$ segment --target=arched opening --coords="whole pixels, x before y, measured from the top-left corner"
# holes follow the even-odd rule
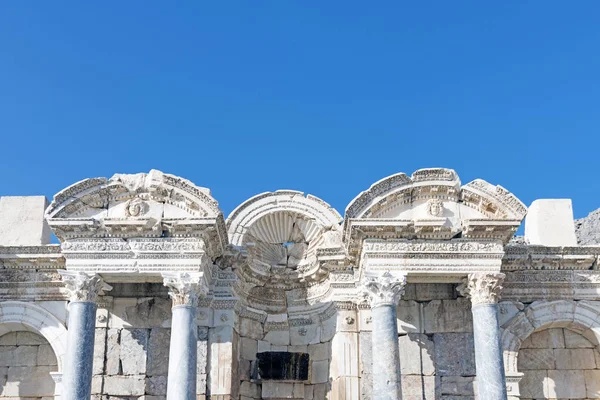
[[[517,365],[520,372],[524,374],[520,384],[521,399],[527,400],[542,399],[554,399],[558,400],[577,399],[589,399],[600,398],[600,354],[595,345],[578,331],[572,330],[566,327],[544,329],[534,332],[522,342],[519,352]]]

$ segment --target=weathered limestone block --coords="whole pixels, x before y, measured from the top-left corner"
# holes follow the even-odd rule
[[[166,395],[167,391],[167,376],[160,376],[156,375],[158,376],[147,377],[145,383],[145,393],[151,395]]]
[[[208,352],[210,359],[210,371],[207,384],[210,388],[211,395],[232,395],[232,383],[238,378],[233,374],[236,374],[238,368],[237,363],[238,339],[237,334],[231,326],[220,326],[209,329],[208,340]]]
[[[407,301],[401,300],[397,307],[397,317],[398,333],[418,333],[423,332],[423,326],[420,315],[420,311],[422,306],[421,304],[411,300]]]
[[[98,375],[103,374],[104,371],[106,339],[106,329],[102,328],[96,328],[95,331],[94,344],[93,367],[92,371],[93,375]]]
[[[67,301],[40,301],[35,303],[48,311],[56,317],[62,322],[65,322],[67,319]]]
[[[550,329],[542,330],[534,333],[522,342],[521,349],[556,349],[565,348],[565,340],[562,328],[552,328]]]
[[[285,346],[290,345],[290,330],[272,330],[266,333],[263,340],[275,345]]]
[[[500,327],[504,327],[506,323],[510,321],[514,317],[521,311],[524,309],[524,305],[522,303],[515,301],[503,301],[499,303],[499,310],[498,315],[499,323]]]
[[[434,344],[427,335],[415,333],[401,336],[399,338],[400,359],[401,375],[435,375],[434,355],[435,356]]]
[[[416,293],[415,300],[420,301],[443,300],[452,300],[457,298],[457,292],[454,284],[432,283],[421,283],[416,285]]]
[[[289,333],[290,345],[299,345],[320,343],[320,339],[321,326],[313,324],[311,325],[300,326],[294,327],[290,327]]]
[[[150,330],[147,354],[147,369],[146,374],[149,376],[166,376],[168,372],[169,353],[170,335],[170,329],[166,328],[154,328]]]
[[[314,385],[309,385],[305,384],[304,387],[304,400],[314,400]]]
[[[245,381],[241,383],[240,388],[240,395],[250,397],[248,398],[259,399],[261,396],[261,388],[262,387],[257,384]]]
[[[550,370],[548,373],[548,381],[549,379],[547,397],[550,398],[573,399],[581,399],[586,397],[586,389],[583,371],[579,370]]]
[[[331,343],[321,343],[317,344],[308,345],[307,350],[311,361],[318,361],[331,359]]]
[[[127,298],[115,297],[113,300],[113,306],[110,311],[109,320],[109,328],[141,328],[170,327],[171,319],[171,302],[169,299],[156,297],[144,298]]]
[[[251,319],[245,318],[240,318],[240,322],[239,327],[240,336],[252,338],[258,340],[263,339],[264,335],[263,325],[259,322]]]
[[[331,353],[330,376],[335,379],[336,377],[349,376],[358,377],[358,334],[354,332],[337,332],[332,341],[331,346]]]
[[[38,334],[30,332],[24,331],[17,331],[16,334],[16,343],[18,346],[27,345],[31,345],[33,346],[38,345],[47,344],[46,339]]]
[[[32,246],[49,244],[51,237],[51,231],[44,217],[44,212],[49,204],[47,199],[43,196],[4,196],[0,198],[0,246]]]
[[[324,343],[331,341],[336,332],[336,326],[337,318],[338,317],[334,316],[326,320],[321,322],[320,337],[321,342]]]
[[[311,384],[326,383],[329,381],[329,360],[323,360],[321,361],[315,361],[311,362],[311,369],[310,380]]]
[[[103,388],[103,376],[99,375],[96,375],[92,377],[91,390],[91,394],[102,394]]]
[[[262,398],[267,399],[304,399],[304,384],[296,383],[289,383],[270,381],[264,381],[262,384]]]
[[[6,384],[2,387],[0,396],[7,397],[32,397],[53,396],[55,384],[50,374],[51,371],[56,371],[56,366],[34,366],[24,367],[17,366],[8,368]]]
[[[577,244],[571,199],[538,199],[533,202],[528,209],[528,213],[525,222],[525,238],[531,245],[556,246],[576,246]]]
[[[522,398],[528,398],[532,399],[541,398],[547,398],[548,390],[548,383],[547,370],[530,370],[525,373],[522,379],[519,384],[519,388]]]
[[[256,359],[256,356],[258,352],[258,341],[250,338],[242,337],[240,339],[240,354],[242,359],[248,360],[252,360]]]
[[[118,375],[120,371],[120,329],[107,329],[106,350],[106,375]]]
[[[123,375],[138,375],[146,373],[146,367],[147,355],[146,350],[148,347],[148,329],[124,329],[121,331],[120,352],[120,358]]]
[[[356,310],[338,310],[336,314],[336,328],[337,332],[358,332],[358,314]]]
[[[448,376],[442,376],[441,378],[440,391],[442,395],[469,396],[474,396],[475,390],[475,386],[474,377]]]
[[[423,400],[435,400],[435,376],[406,375],[402,375],[401,381],[402,383],[402,399]]]
[[[471,303],[469,299],[465,298],[459,298],[455,300],[433,300],[423,307],[424,323],[424,333],[438,333],[461,332],[472,332],[473,328],[471,309]]]
[[[359,363],[360,385],[360,391],[361,399],[366,400],[372,398],[372,389],[373,385],[372,372],[373,357],[372,350],[372,333],[363,331],[359,336]],[[402,350],[401,348],[400,354],[402,354]]]
[[[46,344],[38,346],[37,363],[38,366],[52,366],[57,365],[57,360],[54,351],[51,346],[52,345]]]
[[[16,346],[17,344],[17,332],[10,332],[0,336],[0,346]]]
[[[13,353],[13,357],[14,366],[37,366],[37,358],[38,350],[39,346],[29,346],[23,345],[21,346],[17,346]]]
[[[571,349],[588,348],[592,348],[596,347],[588,340],[579,333],[566,329],[564,329],[564,333],[565,347]]]
[[[197,394],[205,394],[207,389],[206,384],[206,378],[208,371],[208,327],[198,327],[197,355]]]
[[[553,349],[521,349],[519,353],[518,360],[518,366],[519,370],[546,369],[555,369],[555,357]]]
[[[360,391],[359,377],[342,376],[333,380],[331,387],[331,399],[350,400],[359,400],[359,389]]]
[[[600,398],[600,370],[584,370],[584,375],[586,390],[586,397],[595,399]]]
[[[589,349],[554,349],[554,356],[556,360],[556,368],[560,370],[587,370],[596,368],[596,364],[593,350]]]
[[[141,375],[135,376],[104,376],[104,392],[112,397],[113,395],[120,396],[137,396],[145,394],[145,376]]]
[[[444,376],[475,376],[475,360],[473,336],[471,333],[434,333],[436,375]]]

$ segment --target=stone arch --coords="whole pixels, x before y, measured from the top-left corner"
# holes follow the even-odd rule
[[[247,231],[248,227],[252,226],[255,222],[264,217],[275,212],[282,211],[304,215],[311,219],[315,220],[318,224],[325,227],[330,226],[338,226],[342,223],[342,218],[339,213],[323,200],[309,194],[305,196],[303,192],[288,190],[279,190],[274,192],[266,192],[255,196],[247,200],[235,209],[227,218],[227,224],[230,242],[235,245],[242,245],[243,236]]]
[[[241,289],[257,302],[261,298],[269,298],[268,303],[273,304],[273,296],[286,290],[305,288],[324,281],[329,271],[323,267],[326,262],[334,260],[339,256],[344,259],[341,226],[342,218],[339,213],[324,201],[314,196],[291,190],[281,190],[259,194],[249,199],[236,208],[227,219],[227,226],[230,243],[235,246],[245,246],[248,255],[246,264],[237,271],[247,288]],[[280,295],[280,300],[285,303],[284,296]]]
[[[583,335],[587,339],[598,347],[600,336],[600,303],[588,301],[556,300],[554,301],[536,301],[513,317],[503,328],[501,339],[504,356],[505,369],[507,376],[514,376],[518,374],[517,359],[519,350],[524,340],[534,332],[553,327],[559,327],[568,328]]]
[[[56,356],[58,369],[58,373],[62,372],[62,368],[65,357],[67,342],[67,329],[59,319],[43,308],[32,303],[16,301],[8,301],[4,302],[0,302],[0,336],[13,331],[29,331],[39,334],[45,338],[51,346]]]

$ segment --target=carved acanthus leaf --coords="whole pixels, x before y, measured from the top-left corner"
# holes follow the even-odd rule
[[[106,284],[98,274],[89,274],[82,272],[59,270],[58,272],[61,276],[69,296],[70,301],[95,302],[99,294],[104,290],[109,290],[113,288]]]
[[[197,306],[200,297],[206,295],[208,292],[208,287],[203,278],[203,273],[189,273],[175,272],[171,273],[163,272],[164,285],[169,288],[169,294],[172,300],[173,306],[182,305]]]
[[[456,288],[462,295],[471,299],[473,306],[483,304],[493,304],[499,301],[503,283],[506,275],[502,273],[472,273],[466,278],[464,278],[463,283]]]
[[[392,275],[390,272],[386,272],[379,276],[366,277],[361,286],[361,292],[368,301],[372,308],[384,305],[397,305],[398,302],[405,289],[406,281],[406,273],[401,273]]]

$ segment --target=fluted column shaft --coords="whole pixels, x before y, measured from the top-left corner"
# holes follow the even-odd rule
[[[67,346],[65,363],[63,369],[62,385],[63,389],[61,399],[66,400],[89,400],[91,395],[92,368],[93,360],[96,312],[97,308],[96,299],[104,284],[101,278],[97,275],[90,275],[81,272],[59,271],[61,275],[70,298],[69,308]]]
[[[197,364],[197,333],[198,329],[196,319],[197,304],[199,296],[206,293],[207,289],[203,282],[201,273],[163,273],[164,283],[169,289],[169,294],[173,302],[167,387],[167,400],[196,400]]]
[[[398,400],[402,398],[400,368],[396,307],[406,283],[406,275],[400,275],[394,276],[387,272],[380,276],[368,278],[363,284],[363,292],[368,298],[371,308],[373,324],[372,339],[372,350],[376,360],[373,364],[373,400]]]
[[[474,342],[475,350],[477,392],[478,398],[489,400],[507,400],[506,384],[498,315],[498,302],[505,274],[478,273],[470,275],[459,289],[463,294],[471,298],[472,306]]]

